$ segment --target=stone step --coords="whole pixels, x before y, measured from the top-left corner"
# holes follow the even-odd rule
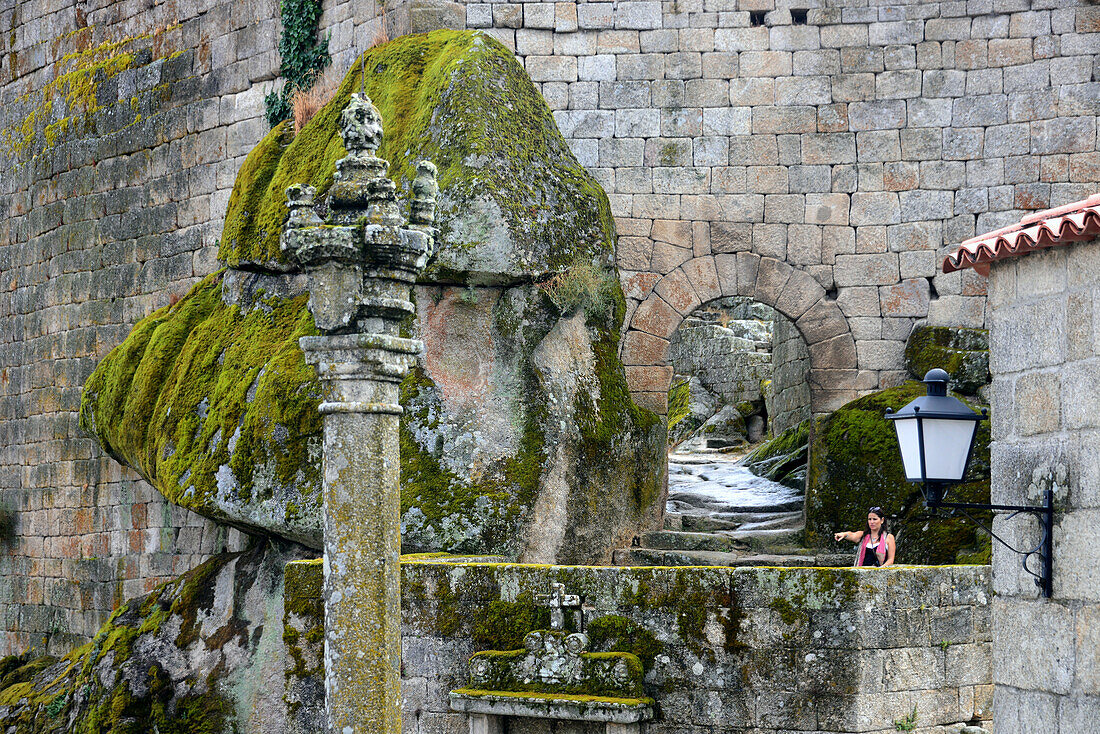
[[[732,538],[724,534],[700,532],[690,532],[665,530],[645,532],[638,536],[638,540],[642,548],[665,550],[698,550],[728,552],[745,551],[750,549],[749,543]]]
[[[685,514],[680,517],[680,526],[677,528],[665,528],[668,529],[681,529],[686,531],[701,532],[710,532],[726,530],[736,530],[742,525],[742,521],[738,520],[719,519],[708,515],[693,515]],[[745,517],[758,517],[754,515]]]
[[[746,532],[750,531],[783,529],[800,530],[803,526],[803,519],[801,511],[760,515],[757,519],[744,521],[735,529]]]
[[[742,567],[746,566],[819,567],[839,567],[851,565],[852,558],[850,554],[841,555],[806,551],[800,554],[778,554],[710,551],[706,550],[670,550],[647,548],[626,548],[614,550],[613,563],[618,566],[719,566]]]

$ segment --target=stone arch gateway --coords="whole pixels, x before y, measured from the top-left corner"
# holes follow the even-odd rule
[[[805,341],[810,355],[810,390],[811,412],[815,415],[827,413],[877,386],[877,375],[858,371],[855,342],[847,320],[835,301],[811,275],[778,259],[746,252],[695,257],[656,280],[646,296],[625,320],[621,354],[632,396],[638,404],[663,415],[667,413],[667,393],[672,377],[672,368],[669,362],[669,339],[687,316],[699,306],[715,299],[730,296],[746,296],[771,307],[793,322]]]

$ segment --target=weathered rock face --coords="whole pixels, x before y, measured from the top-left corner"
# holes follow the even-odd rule
[[[927,391],[922,383],[907,382],[901,386],[872,394],[850,402],[825,418],[817,419],[813,427],[805,504],[807,542],[821,547],[833,543],[832,534],[837,530],[864,529],[868,507],[881,505],[892,520],[890,530],[897,536],[897,562],[944,564],[973,561],[988,553],[988,540],[980,542],[975,526],[968,520],[941,515],[931,520],[923,504],[918,485],[906,481],[894,428],[884,417],[887,407],[896,411]],[[988,503],[990,494],[990,421],[980,422],[966,481],[950,488],[951,501]]]
[[[989,345],[988,330],[954,327],[939,327],[923,325],[914,329],[907,342],[905,352],[906,367],[913,379],[921,380],[928,371],[935,368],[945,369],[951,377],[950,388],[966,395],[977,395],[980,389],[991,382],[989,367]]]
[[[142,320],[123,344],[110,353],[84,385],[80,425],[97,437],[105,450],[122,463],[135,468],[172,502],[195,510],[208,517],[247,529],[265,530],[313,547],[320,547],[320,388],[298,345],[298,337],[316,334],[300,278],[268,276],[229,270],[208,277],[179,302]]]
[[[563,316],[539,286],[504,288],[417,288],[419,337],[426,342],[421,363],[401,390],[406,416],[402,426],[402,531],[405,550],[506,553],[533,562],[593,562],[603,559],[610,541],[637,528],[660,495],[658,473],[663,445],[659,420],[632,405],[616,355],[616,333],[582,310]]]
[[[0,659],[0,730],[44,734],[138,734],[151,731],[175,734],[233,731],[283,731],[285,721],[283,647],[283,568],[289,561],[301,559],[305,549],[288,544],[261,542],[248,552],[218,556],[176,580],[163,585],[145,597],[124,604],[90,643],[62,658]]]
[[[338,129],[339,112],[362,84],[382,113],[385,133],[379,155],[390,160],[394,179],[408,192],[420,157],[435,161],[439,170],[440,253],[417,287],[418,321],[406,326],[426,342],[426,352],[403,386],[402,460],[403,524],[409,549],[505,553],[536,561],[589,562],[602,559],[614,544],[659,514],[663,439],[658,418],[632,404],[616,349],[625,304],[613,269],[614,226],[606,196],[569,151],[540,96],[510,51],[479,33],[438,32],[405,37],[367,51],[328,104],[292,139],[281,125],[264,139],[243,163],[227,214],[221,256],[231,268],[204,281],[178,303],[147,318],[101,363],[84,388],[80,422],[112,455],[138,471],[173,502],[249,531],[274,534],[317,548],[321,546],[319,384],[298,347],[298,338],[318,333],[306,305],[308,285],[278,248],[288,185],[307,182],[322,192],[316,208],[323,214],[336,160],[346,155]]]

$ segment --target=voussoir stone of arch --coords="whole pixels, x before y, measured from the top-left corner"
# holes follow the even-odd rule
[[[753,297],[756,301],[770,306],[775,307],[783,288],[794,269],[783,261],[768,257],[764,257],[760,260]]]
[[[648,366],[666,364],[668,357],[669,343],[667,339],[663,339],[635,329],[630,329],[624,337],[624,344],[621,359],[624,365],[641,365]]]
[[[738,295],[738,271],[736,254],[720,254],[714,256],[714,261],[721,292],[723,297],[734,296]]]
[[[681,267],[702,304],[722,297],[723,293],[720,283],[713,256],[702,256],[685,263]]]
[[[815,304],[824,299],[826,294],[825,290],[816,279],[801,270],[794,269],[775,304],[776,310],[795,322]]]
[[[681,316],[686,316],[701,305],[702,301],[693,288],[687,276],[682,269],[678,268],[667,274],[655,287],[654,291],[679,312]]]
[[[843,314],[834,302],[822,298],[816,302],[803,314],[795,322],[798,329],[809,346],[850,332],[847,322]],[[853,351],[853,365],[855,364]]]
[[[659,295],[653,294],[639,305],[633,316],[630,327],[668,340],[682,322],[682,316]]]
[[[737,295],[750,297],[754,296],[761,258],[760,256],[750,252],[740,252],[736,254],[737,280]]]

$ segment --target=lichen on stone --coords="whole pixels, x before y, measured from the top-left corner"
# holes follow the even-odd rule
[[[58,660],[46,657],[25,661],[6,658],[0,661],[0,730],[29,734],[144,734],[152,730],[166,734],[221,734],[242,729],[258,710],[268,710],[262,699],[271,694],[241,685],[243,679],[260,678],[274,672],[264,668],[272,662],[263,657],[265,622],[273,634],[278,620],[265,618],[269,598],[281,596],[281,567],[299,552],[293,548],[260,544],[248,552],[218,556],[181,577],[161,585],[146,596],[123,604],[89,643]],[[268,720],[270,726],[280,726],[280,721]]]

